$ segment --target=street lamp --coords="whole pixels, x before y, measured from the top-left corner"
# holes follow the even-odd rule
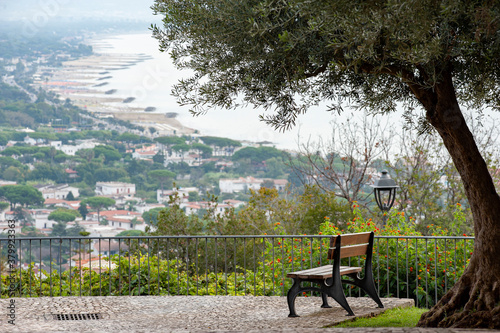
[[[395,200],[396,190],[400,186],[397,186],[394,180],[390,178],[387,170],[383,170],[381,176],[372,186],[374,189],[374,194],[378,207],[382,211],[383,215],[383,225],[385,225],[387,218],[385,213],[388,212],[393,205]]]

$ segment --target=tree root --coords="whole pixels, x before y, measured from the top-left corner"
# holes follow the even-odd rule
[[[445,327],[468,328],[479,328],[500,329],[500,283],[493,274],[485,274],[477,270],[472,267],[468,267],[467,271],[448,292],[430,311],[423,314],[417,325],[421,327]]]

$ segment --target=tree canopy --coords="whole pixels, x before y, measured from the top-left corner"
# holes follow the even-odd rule
[[[164,137],[160,137],[153,139],[156,141],[162,144],[166,145],[170,145],[181,144],[185,143],[185,140],[179,137],[175,136],[168,136]]]
[[[18,204],[25,206],[31,205],[34,206],[44,203],[44,199],[42,193],[35,188],[31,186],[25,185],[6,185],[1,187],[0,188],[0,196],[6,199],[10,203],[12,208],[13,208]]]
[[[232,157],[233,160],[236,161],[240,159],[249,159],[253,163],[259,163],[269,159],[274,158],[285,157],[286,153],[275,148],[269,147],[261,147],[257,148],[253,147],[247,147],[242,149],[241,149],[234,153]]]
[[[210,158],[212,154],[213,150],[213,149],[208,146],[204,144],[198,143],[194,143],[191,145],[192,149],[198,150],[203,156],[205,158]]]
[[[185,0],[176,1],[156,0],[153,9],[165,16],[163,29],[154,26],[153,32],[163,50],[169,50],[177,67],[195,69],[195,74],[189,79],[182,80],[173,90],[181,103],[192,105],[194,113],[203,113],[208,107],[236,107],[241,94],[244,101],[267,109],[276,108],[276,114],[263,117],[278,128],[293,125],[296,117],[314,103],[325,100],[335,101],[331,107],[340,110],[342,103],[349,100],[351,105],[368,108],[373,112],[394,110],[398,102],[403,102],[406,110],[411,113],[419,103],[418,90],[428,89],[441,81],[446,70],[453,69],[457,98],[468,106],[486,105],[493,107],[500,105],[500,97],[493,88],[500,83],[500,67],[496,59],[500,46],[496,39],[498,4],[483,5],[481,1],[424,1],[416,3],[403,0],[369,2],[344,0],[336,1],[334,6],[325,1],[277,1]],[[305,99],[300,102],[293,96],[300,93]]]
[[[163,15],[163,28],[153,26],[153,35],[158,39],[161,50],[168,50],[178,68],[188,68],[194,71],[193,76],[178,82],[173,91],[181,104],[191,105],[193,114],[201,114],[211,107],[237,108],[241,102],[275,112],[262,115],[262,119],[276,128],[283,129],[293,125],[300,114],[321,101],[330,101],[329,109],[340,112],[345,105],[375,113],[387,113],[401,106],[409,123],[423,132],[434,132],[440,136],[461,177],[474,219],[474,251],[469,264],[463,275],[436,306],[422,316],[419,326],[500,327],[500,248],[497,244],[500,236],[500,199],[484,159],[466,122],[460,106],[481,110],[486,106],[497,110],[500,105],[500,62],[500,40],[498,36],[500,17],[500,3],[496,1],[463,0],[419,1],[401,0],[379,1],[339,0],[334,2],[293,0],[289,1],[177,0],[156,0],[152,10]]]
[[[76,217],[80,216],[79,211],[67,209],[59,208],[50,213],[48,217],[48,220],[53,220],[57,222],[63,222],[65,223],[75,221]]]
[[[164,184],[168,182],[168,181],[172,181],[176,175],[175,173],[168,170],[154,170],[149,172],[148,173],[148,177],[152,178],[160,183],[160,186],[163,193],[163,190]]]
[[[115,204],[116,202],[114,199],[105,197],[92,197],[87,199],[86,199],[80,203],[80,206],[85,205],[87,205],[94,209],[96,209],[98,216],[98,222],[100,222],[100,211],[104,208],[110,207],[111,206]]]
[[[207,145],[211,145],[219,147],[240,147],[241,143],[238,141],[226,138],[217,137],[209,136],[204,136],[199,138]]]

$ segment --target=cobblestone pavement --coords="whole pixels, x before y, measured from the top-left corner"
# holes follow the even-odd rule
[[[8,307],[11,301],[7,299],[0,299],[0,332],[50,331],[139,332],[294,332],[359,332],[432,333],[437,332],[444,333],[467,332],[471,330],[404,328],[362,328],[358,329],[322,328],[342,321],[353,319],[335,302],[330,299],[331,309],[320,309],[321,299],[316,297],[301,297],[297,299],[296,308],[299,318],[289,318],[286,297],[218,296],[150,296],[140,297],[118,296],[116,297],[70,297],[14,298],[15,310],[15,326],[7,323]],[[390,308],[413,306],[413,300],[406,299],[386,298],[382,299],[385,309],[377,308],[375,302],[368,298],[347,298],[357,317],[376,315]],[[54,319],[54,314],[90,314],[99,313],[103,319],[95,320],[71,320],[63,321]]]

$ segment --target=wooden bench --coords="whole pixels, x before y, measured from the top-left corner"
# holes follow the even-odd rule
[[[287,300],[290,312],[289,317],[298,317],[295,311],[295,298],[301,293],[308,291],[316,291],[321,293],[323,303],[321,308],[331,308],[327,301],[327,296],[331,297],[341,305],[348,313],[351,316],[355,315],[347,302],[342,286],[343,283],[357,286],[364,290],[378,305],[379,309],[384,307],[377,293],[374,281],[372,269],[372,257],[374,236],[373,232],[367,232],[365,233],[349,234],[332,236],[330,240],[330,247],[328,251],[328,259],[333,261],[332,265],[327,265],[310,269],[288,273],[287,276],[293,279],[293,284],[287,294]],[[361,255],[366,257],[364,266],[364,277],[360,278],[359,273],[363,271],[362,267],[341,266],[340,262],[342,258],[346,258]],[[301,286],[301,282],[311,282],[320,286],[319,287],[307,286]],[[345,275],[350,279],[344,279],[340,277]]]

